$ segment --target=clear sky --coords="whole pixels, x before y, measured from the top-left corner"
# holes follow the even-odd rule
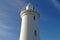
[[[19,40],[19,35],[20,31],[21,23],[20,13],[23,8],[30,2],[37,8],[40,13],[40,18],[37,20],[39,20],[38,24],[39,24],[40,35],[40,39],[43,40],[60,40],[60,0],[0,0],[0,40]]]

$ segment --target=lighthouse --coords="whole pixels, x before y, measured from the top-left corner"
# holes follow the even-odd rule
[[[25,8],[25,10],[22,10],[20,13],[21,18],[22,20],[21,24],[21,28],[19,40],[40,40],[40,34],[38,24],[38,19],[40,16],[40,14],[39,13],[31,3],[27,4],[27,6]]]

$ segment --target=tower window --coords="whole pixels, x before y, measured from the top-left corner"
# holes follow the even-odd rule
[[[35,21],[35,16],[33,18]]]
[[[36,37],[37,35],[37,31],[35,29],[34,34]]]

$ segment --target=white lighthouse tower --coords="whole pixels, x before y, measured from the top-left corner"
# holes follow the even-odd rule
[[[30,3],[26,6],[26,9],[22,11],[21,11],[20,15],[22,19],[21,28],[20,36],[19,40],[40,40],[39,33],[40,35],[39,30],[38,23],[37,22],[40,15],[37,11],[36,9],[35,11],[35,7]]]

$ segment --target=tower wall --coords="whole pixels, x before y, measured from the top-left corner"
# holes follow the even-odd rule
[[[39,37],[39,30],[37,22],[37,20],[39,16],[37,12],[33,12],[32,10],[32,12],[28,11],[25,11],[21,13],[22,23],[21,24],[21,28],[20,39],[18,40],[40,40]]]

